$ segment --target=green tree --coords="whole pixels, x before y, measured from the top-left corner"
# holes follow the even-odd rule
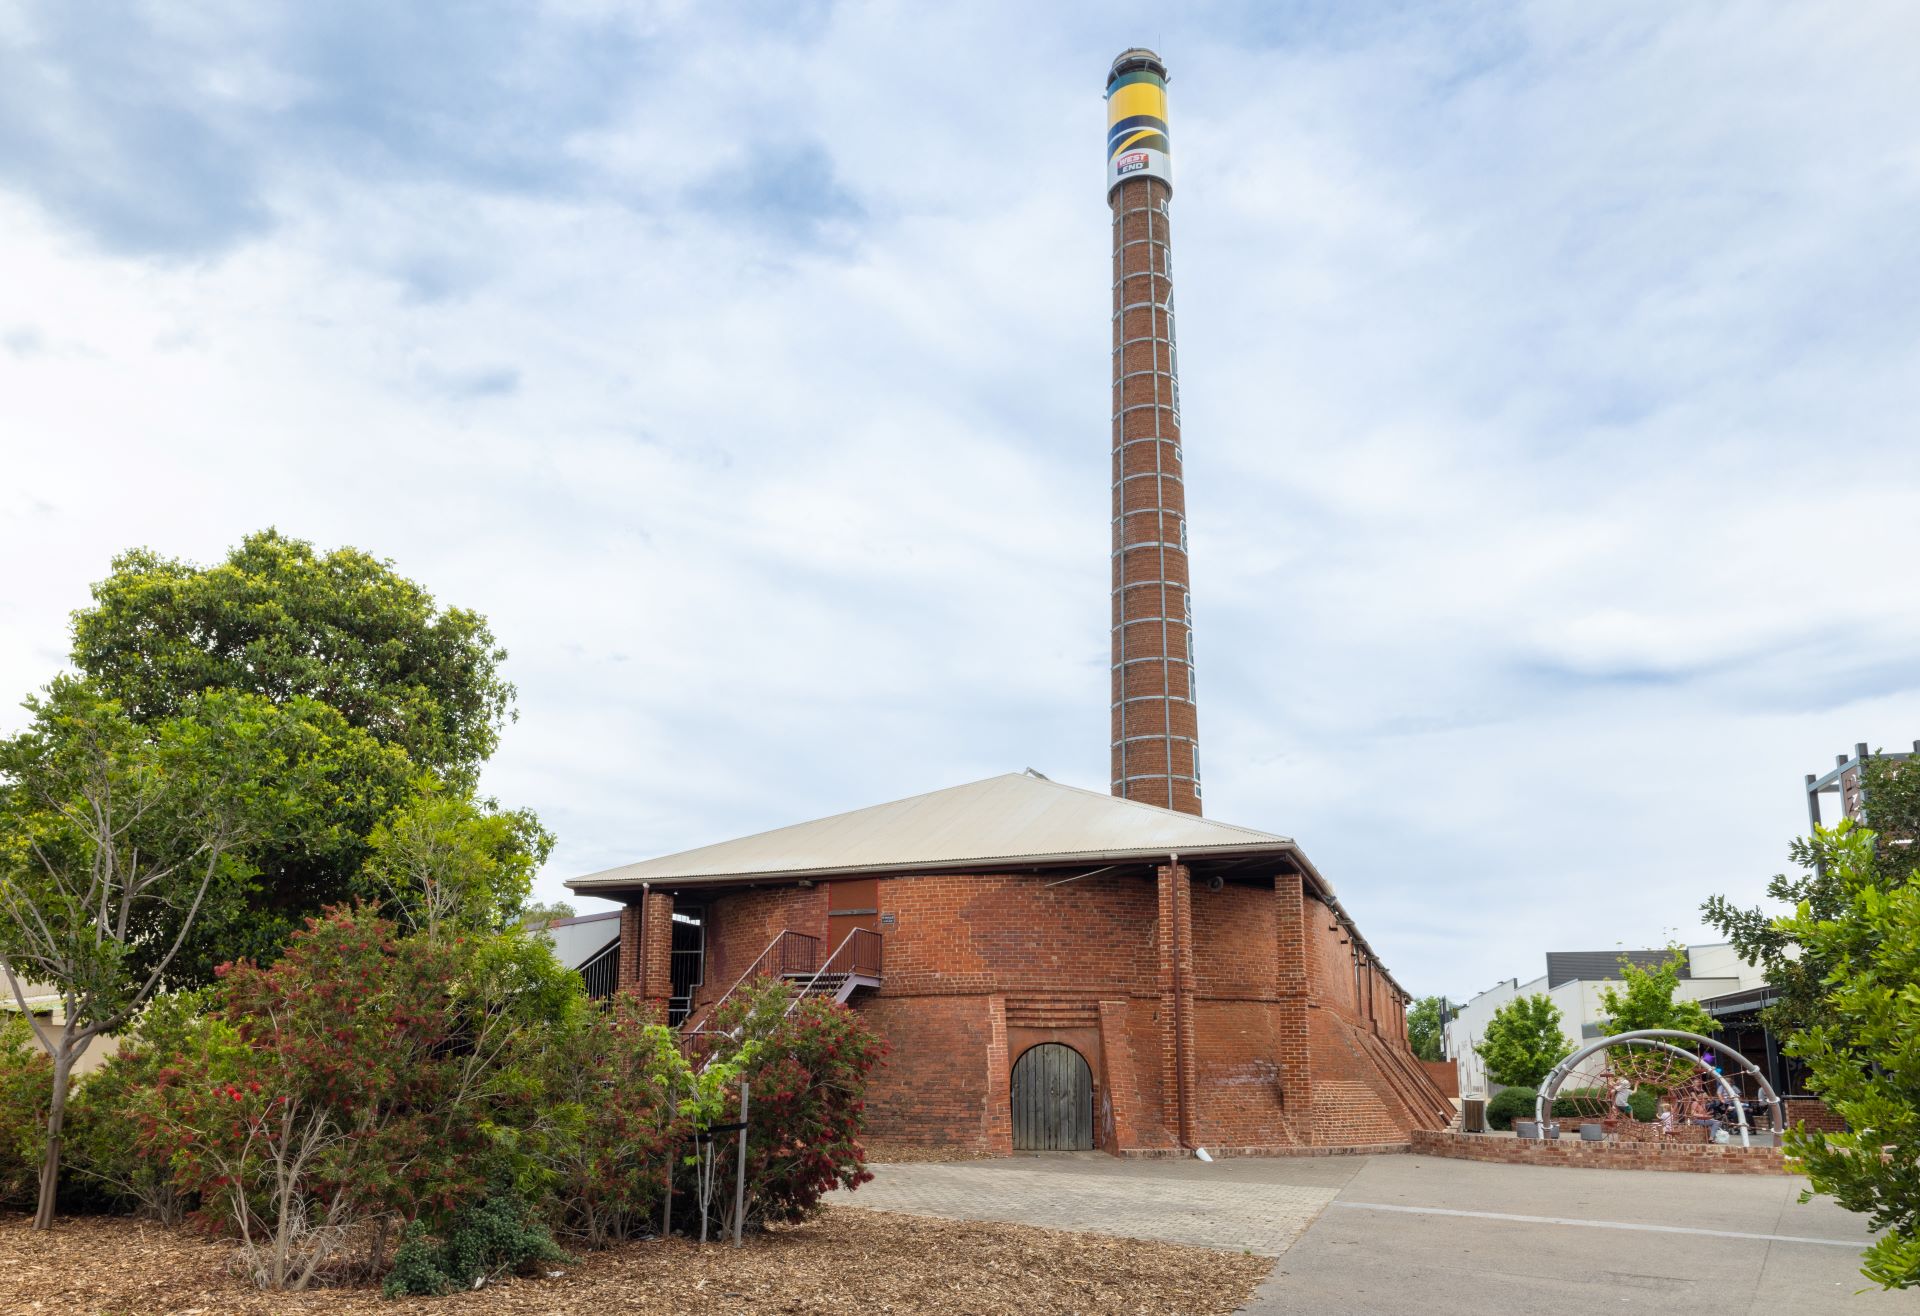
[[[575,917],[578,912],[572,904],[564,900],[546,902],[529,902],[523,906],[521,913],[522,925],[531,928],[543,928],[557,920]]]
[[[385,914],[404,929],[433,936],[452,931],[500,931],[522,920],[521,912],[535,872],[550,852],[554,840],[530,811],[506,812],[486,807],[465,794],[430,788],[421,792],[375,827],[369,838],[370,854],[356,883],[360,893],[380,903]]]
[[[1488,1022],[1484,1039],[1474,1047],[1485,1063],[1490,1081],[1506,1086],[1537,1087],[1554,1066],[1574,1050],[1561,1031],[1562,1013],[1546,994],[1520,996],[1500,1007]]]
[[[499,675],[505,655],[478,613],[437,606],[431,594],[381,560],[350,548],[319,555],[310,544],[268,530],[249,536],[217,566],[201,567],[140,549],[116,557],[111,575],[93,587],[94,605],[73,617],[73,662],[139,726],[164,722],[210,689],[242,693],[292,709],[327,737],[333,768],[311,795],[307,826],[247,842],[241,857],[252,874],[245,902],[205,910],[169,969],[172,979],[189,985],[209,982],[215,965],[234,959],[271,959],[305,919],[328,907],[373,893],[395,917],[419,912],[402,899],[462,891],[485,907],[484,925],[513,917],[552,841],[533,816],[474,798],[473,783],[511,713],[514,688]],[[447,857],[458,869],[423,887],[419,854],[404,853],[430,833],[450,843]],[[169,946],[170,928],[144,929],[140,946]],[[490,877],[500,885],[483,893],[475,888]]]
[[[1608,986],[1602,989],[1601,1000],[1608,1017],[1600,1025],[1607,1036],[1645,1029],[1672,1029],[1707,1035],[1719,1031],[1719,1024],[1695,1001],[1675,1001],[1680,969],[1687,964],[1685,949],[1674,944],[1661,964],[1648,970],[1623,957],[1619,960],[1624,990]]]
[[[304,717],[316,709],[303,699],[279,709],[257,697],[213,691],[183,704],[179,714],[148,728],[136,727],[115,703],[80,681],[64,677],[27,704],[33,723],[0,746],[0,972],[21,1010],[26,1010],[25,980],[52,985],[59,997],[59,1018],[35,1032],[53,1064],[35,1228],[52,1226],[65,1108],[73,1067],[96,1038],[123,1025],[162,987],[202,911],[230,908],[241,897],[247,873],[237,854],[246,841],[300,829],[314,788],[331,766],[324,737]]]
[[[1739,907],[1718,894],[1703,904],[1703,917],[1746,959],[1762,968],[1776,1002],[1761,1013],[1762,1023],[1782,1036],[1814,1026],[1822,1019],[1827,993],[1826,980],[1833,967],[1816,948],[1799,944],[1790,924],[1762,907]],[[1876,840],[1866,865],[1883,887],[1904,884],[1920,832],[1920,771],[1902,771],[1902,762],[1873,755],[1863,764],[1863,781]],[[1815,921],[1836,918],[1852,901],[1834,873],[1836,833],[1831,831],[1793,841],[1789,853],[1801,872],[1774,876],[1766,889],[1767,897],[1794,909],[1804,908]]]
[[[1789,1132],[1788,1151],[1811,1180],[1813,1192],[1832,1194],[1847,1209],[1868,1214],[1872,1228],[1883,1233],[1865,1253],[1864,1275],[1888,1288],[1920,1287],[1920,882],[1911,862],[1897,881],[1885,845],[1876,851],[1874,833],[1845,822],[1816,836],[1824,858],[1827,901],[1822,911],[1803,901],[1793,915],[1776,920],[1776,931],[1825,969],[1817,1021],[1787,1037],[1786,1050],[1809,1064],[1809,1085],[1850,1127],[1844,1133]]]
[[[505,656],[481,615],[459,608],[438,609],[431,595],[383,561],[350,547],[319,555],[311,544],[268,530],[249,535],[221,564],[205,568],[138,548],[114,559],[112,575],[93,587],[94,606],[74,614],[73,661],[139,723],[173,716],[192,695],[211,687],[251,692],[277,702],[303,696],[324,703],[380,743],[400,747],[413,764],[455,784],[472,785],[511,714],[515,688],[498,673]]]
[[[1407,1012],[1407,1029],[1409,1043],[1415,1055],[1421,1060],[1436,1061],[1442,1059],[1442,1041],[1445,1018],[1445,999],[1438,996],[1428,996],[1420,999],[1411,1005]]]

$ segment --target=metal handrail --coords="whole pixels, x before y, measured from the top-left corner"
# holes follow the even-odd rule
[[[707,1011],[706,1016],[711,1018],[741,986],[758,972],[761,966],[777,949],[781,950],[780,973],[801,972],[806,970],[789,970],[784,966],[788,963],[784,946],[788,938],[794,938],[807,944],[811,948],[807,960],[810,965],[819,945],[820,938],[786,929],[777,934],[749,967]],[[710,1033],[711,1030],[702,1027],[688,1030],[688,1036]],[[690,1008],[689,1019],[693,1015]]]
[[[853,928],[822,966],[812,976],[796,995],[782,1016],[790,1015],[800,1002],[809,996],[820,979],[830,971],[857,976],[879,977],[882,965],[883,938],[879,933],[867,928]],[[871,938],[872,959],[867,961],[858,950],[853,954],[849,968],[836,970],[832,967],[847,949],[862,937]]]

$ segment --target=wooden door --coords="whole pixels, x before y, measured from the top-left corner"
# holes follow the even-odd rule
[[[878,932],[879,927],[878,893],[879,879],[870,878],[828,882],[828,943],[824,952],[831,955],[856,927]]]
[[[1093,1145],[1092,1079],[1089,1064],[1076,1050],[1061,1043],[1044,1043],[1028,1049],[1013,1067],[1011,1090],[1013,1148],[1017,1151],[1056,1151],[1091,1150]]]

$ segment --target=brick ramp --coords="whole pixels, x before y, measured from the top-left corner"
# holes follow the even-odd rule
[[[1315,1083],[1311,1125],[1311,1137],[1317,1145],[1337,1146],[1404,1142],[1407,1136],[1399,1121],[1369,1084],[1355,1080],[1322,1079]]]
[[[1445,1128],[1455,1116],[1454,1108],[1415,1062],[1365,1029],[1357,1028],[1332,1010],[1319,1010],[1313,1018],[1314,1097],[1310,1136],[1316,1144],[1338,1146],[1354,1143],[1405,1142],[1416,1129]],[[1363,1102],[1355,1088],[1365,1092],[1372,1100]]]
[[[1456,1112],[1453,1104],[1418,1061],[1369,1032],[1360,1033],[1363,1046],[1370,1052],[1406,1106],[1413,1128],[1442,1128],[1451,1122]]]

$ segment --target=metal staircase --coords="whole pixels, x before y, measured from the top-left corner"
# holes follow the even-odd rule
[[[823,962],[819,958],[820,938],[786,929],[776,935],[742,975],[713,1004],[688,1015],[679,1028],[683,1041],[696,1044],[715,1033],[705,1025],[744,984],[758,976],[776,976],[796,990],[788,1014],[801,1000],[825,997],[843,1005],[858,991],[882,986],[883,942],[881,933],[858,928],[852,930]]]
[[[863,988],[877,989],[881,984],[883,940],[880,934],[868,929],[856,928],[851,930],[822,966],[811,974],[788,972],[781,976],[798,990],[789,1012],[805,999],[830,995],[836,1004],[845,1004],[855,992]]]

